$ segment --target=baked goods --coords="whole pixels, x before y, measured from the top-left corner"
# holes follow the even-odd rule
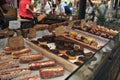
[[[53,54],[59,55],[60,54],[58,49],[54,49],[50,50]]]
[[[83,56],[79,56],[81,57],[78,57],[78,62],[82,63],[87,59]]]
[[[94,53],[91,52],[86,53],[84,54],[85,58],[90,58],[90,56]]]
[[[4,62],[4,61],[0,63],[0,70],[9,69],[7,68],[12,68],[19,67],[19,60],[14,60],[10,59],[12,60],[8,60]]]
[[[64,68],[60,66],[54,66],[56,67],[52,67],[44,68],[40,69],[39,74],[40,72],[40,77],[43,79],[53,78],[54,77],[63,76],[64,74]]]
[[[79,66],[83,63],[79,62],[74,62],[74,65],[75,63],[78,67]]]
[[[66,54],[66,50],[59,50],[59,53],[62,54]]]
[[[89,44],[89,41],[87,37],[83,36],[81,36],[81,41],[87,44]]]
[[[70,61],[71,60],[75,60],[76,59],[76,55],[75,54],[72,50],[68,50],[66,53],[68,56]]]
[[[47,45],[47,41],[42,42],[40,41],[38,45],[40,46],[43,45]]]
[[[41,60],[43,57],[43,55],[39,53],[35,54],[24,55],[19,57],[19,61],[22,63],[26,63],[32,61]]]
[[[39,42],[35,40],[31,40],[31,42],[37,45],[38,45]]]
[[[69,36],[73,38],[75,38],[77,35],[77,33],[73,31],[71,31],[70,33],[69,31]]]
[[[7,54],[11,54],[12,53],[12,49],[11,51],[10,47],[7,47],[7,46],[3,48],[3,53]]]
[[[22,76],[12,79],[13,80],[39,80],[39,76],[34,74],[28,74],[23,76]]]
[[[12,52],[13,59],[14,58],[18,58],[23,54],[31,52],[31,49],[29,48],[25,48],[17,51]]]
[[[9,60],[13,58],[9,55],[1,55],[0,57],[0,61]]]
[[[0,56],[4,56],[6,54],[4,52],[0,52]]]
[[[29,63],[29,69],[34,70],[43,68],[47,67],[51,67],[56,65],[56,62],[53,60],[45,60],[47,61],[35,62]]]
[[[81,39],[81,35],[79,34],[74,38],[80,41]]]
[[[10,80],[19,76],[23,76],[27,74],[30,74],[32,72],[26,68],[12,68],[14,69],[10,69],[2,71],[1,70],[0,76],[1,80]]]
[[[67,60],[70,58],[66,55],[64,54],[63,54],[59,55],[59,56]]]
[[[98,46],[98,43],[94,40],[93,39],[90,43],[91,46],[96,47]]]

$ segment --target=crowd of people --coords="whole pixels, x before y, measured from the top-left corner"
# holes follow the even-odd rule
[[[39,9],[40,13],[50,14],[61,15],[71,15],[73,14],[75,10],[74,11],[75,7],[74,9],[73,4],[72,2],[69,2],[69,5],[66,1],[56,0],[55,1],[55,2],[52,0],[42,0],[40,4]],[[18,12],[18,16],[22,19],[34,20],[35,19],[34,16],[35,16],[34,13],[35,13],[34,11],[34,7],[31,1],[32,0],[19,0]],[[96,5],[92,3],[92,2],[91,0],[87,0],[86,5],[85,15],[85,19],[94,21],[96,16],[100,15],[95,8],[96,8]],[[97,9],[99,9],[99,11],[103,14],[105,14],[107,9],[107,6],[104,0],[98,7],[97,5]],[[6,0],[0,0],[0,8],[1,6],[3,10],[3,4],[7,2],[3,2]],[[0,10],[0,16],[2,15],[1,12],[2,13]],[[1,25],[0,23],[0,28],[2,23],[0,19]]]

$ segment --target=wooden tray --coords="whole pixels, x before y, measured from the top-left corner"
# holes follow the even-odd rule
[[[73,41],[78,44],[90,50],[95,51],[99,50],[99,48],[91,46],[90,45],[85,43],[72,38],[65,35],[63,35],[63,37],[72,41]]]
[[[56,63],[58,63],[68,70],[68,71],[72,72],[73,71],[77,68],[78,68],[78,66],[60,57],[48,51],[47,50],[40,47],[27,40],[25,40],[26,43],[35,50],[39,52],[47,57],[51,59],[55,59],[54,60],[58,62]]]
[[[88,36],[93,37],[97,39],[99,39],[105,42],[108,42],[109,40],[109,39],[99,36],[86,32],[81,30],[75,29],[73,30],[79,33],[84,34]]]

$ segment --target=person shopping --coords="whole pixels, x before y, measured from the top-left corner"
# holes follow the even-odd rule
[[[18,14],[19,14],[19,16],[22,19],[30,20],[32,24],[31,24],[31,26],[28,26],[26,22],[26,26],[23,27],[29,28],[29,27],[32,27],[34,23],[34,11],[33,11],[33,6],[31,2],[31,0],[20,0],[20,2],[19,2],[19,9],[18,9]],[[25,25],[25,24],[24,24]],[[27,26],[27,27],[26,26]]]
[[[7,27],[4,15],[3,14],[3,13],[7,13],[9,9],[9,7],[6,1],[4,0],[0,0],[0,8],[3,10],[0,10],[0,29],[3,29]]]

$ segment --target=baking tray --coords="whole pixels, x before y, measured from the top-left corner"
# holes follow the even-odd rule
[[[69,32],[74,32],[78,34],[76,35],[82,35],[89,39],[90,38],[94,39],[98,44],[98,46],[102,46],[101,47],[105,45],[109,40],[110,39],[103,38],[99,36],[94,35],[80,30],[75,29],[73,30],[69,28],[69,30],[67,27],[68,33],[66,34],[61,35],[67,39],[69,39],[77,43],[77,44],[84,45],[82,46],[86,47],[91,50],[96,51],[100,49],[99,47],[95,47],[85,43],[81,41],[76,39],[69,36],[70,35]]]
[[[28,42],[29,41],[24,40],[25,42],[25,47],[29,47],[32,51],[33,54],[39,52],[44,53],[46,52],[41,52],[41,50],[39,50],[40,48],[39,49],[35,47],[35,46]],[[46,80],[63,80],[75,69],[70,69],[72,68],[68,69],[71,71],[69,71],[65,69],[65,71],[64,76],[57,77],[48,79]],[[3,39],[1,39],[0,42],[1,43],[3,44],[0,44],[0,51],[1,53],[3,46],[4,48],[7,44],[7,40],[9,39],[5,38]],[[49,56],[48,57],[46,56],[47,54],[43,56],[45,57],[41,60],[36,60],[38,61],[42,61],[50,59],[54,59],[51,53],[50,56],[48,53]],[[23,63],[25,64],[21,63],[19,64],[19,68],[28,68],[28,63]],[[42,80],[39,75],[39,70],[33,70],[31,74],[34,75],[38,75],[39,76],[39,80]],[[57,64],[64,67],[64,66],[60,64],[58,63],[63,63],[61,62],[63,61],[59,62],[59,60],[57,60]],[[60,59],[57,57],[56,55],[56,59]],[[0,62],[2,62],[1,60]],[[70,65],[69,63],[68,65]],[[72,67],[74,67],[73,65]],[[7,56],[7,55],[6,54],[6,56]],[[10,56],[10,55],[9,54],[9,56]],[[55,57],[55,56],[54,55],[54,57]],[[64,64],[65,64],[65,63],[64,62]],[[45,79],[44,78],[44,80],[45,80]]]

